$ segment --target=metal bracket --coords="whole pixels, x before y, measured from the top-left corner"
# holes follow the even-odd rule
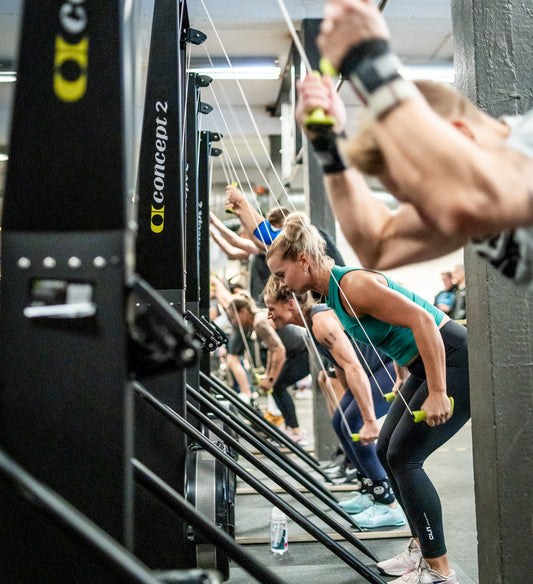
[[[199,105],[199,113],[205,114],[206,115],[212,112],[213,110],[213,106],[205,102],[200,102]]]
[[[209,86],[213,80],[210,76],[202,74],[196,74],[195,82],[196,86],[201,88]]]
[[[198,30],[193,28],[188,28],[185,37],[186,41],[191,43],[195,45],[200,45],[206,41],[207,37],[204,33]]]

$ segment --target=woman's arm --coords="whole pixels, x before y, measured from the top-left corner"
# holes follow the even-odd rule
[[[464,237],[443,235],[435,227],[424,222],[413,205],[407,204],[401,205],[397,211],[393,211],[373,194],[364,177],[354,166],[346,169],[324,175],[324,183],[331,207],[344,235],[363,265],[368,268],[382,270],[435,258],[462,247],[466,241]],[[344,129],[346,114],[344,105],[335,88],[331,78],[323,77],[321,81],[311,74],[298,83],[298,101],[296,111],[296,118],[302,129],[312,141],[314,136],[305,128],[305,118],[318,107],[338,121],[335,131],[340,132]]]
[[[276,382],[280,374],[286,359],[286,350],[281,340],[267,319],[266,314],[260,313],[255,316],[254,329],[258,337],[267,346],[267,361],[265,377],[258,386],[266,390],[270,390]]]
[[[235,233],[230,229],[211,212],[210,213],[210,223],[219,231],[221,236],[231,245],[244,251],[250,254],[255,254],[260,253],[260,249],[249,239],[242,237]],[[215,231],[211,230],[209,231],[213,232]]]
[[[226,205],[230,207],[239,219],[243,227],[260,249],[266,249],[266,246],[255,236],[254,232],[264,220],[260,213],[254,208],[249,201],[241,191],[232,185],[226,186],[226,197],[225,201]]]
[[[344,235],[365,268],[384,270],[436,258],[451,252],[465,245],[466,238],[459,235],[445,235],[433,226],[425,223],[413,205],[403,203],[396,211],[391,211],[387,205],[375,197],[369,188],[362,174],[353,167],[341,172],[325,175],[324,182],[327,194],[335,216]]]
[[[361,443],[365,445],[373,442],[377,439],[379,432],[369,380],[359,360],[353,347],[333,312],[328,311],[316,314],[313,318],[312,326],[315,337],[319,343],[327,347],[335,360],[344,372],[347,384],[359,407],[363,420],[363,426],[359,429],[353,429],[353,432],[359,431]]]
[[[230,260],[248,261],[250,253],[239,248],[233,246],[219,236],[217,232],[214,229],[210,228],[210,234],[212,238],[215,242]]]
[[[348,315],[361,317],[367,314],[392,325],[411,329],[420,355],[425,367],[429,396],[421,408],[427,412],[427,423],[431,426],[443,423],[448,419],[451,413],[451,405],[446,393],[446,368],[444,344],[434,318],[430,313],[401,294],[388,287],[385,277],[380,274],[362,271],[354,271],[346,274],[342,280],[342,289],[344,293],[341,299],[344,308]]]
[[[445,235],[467,237],[484,236],[512,227],[530,225],[533,221],[533,208],[531,201],[533,190],[533,161],[507,148],[499,146],[492,147],[485,134],[487,123],[481,123],[481,139],[479,144],[468,138],[432,110],[421,96],[414,95],[401,101],[380,116],[375,125],[375,134],[384,154],[388,172],[395,186],[391,191],[399,199],[414,204]],[[351,48],[371,39],[390,39],[390,32],[386,22],[376,3],[369,0],[328,0],[317,43],[323,56],[329,60],[333,67],[338,68]]]

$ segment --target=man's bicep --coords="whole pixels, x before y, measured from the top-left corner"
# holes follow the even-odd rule
[[[451,236],[441,233],[436,227],[425,222],[414,207],[409,204],[403,204],[390,219],[382,234],[380,253],[374,266],[366,266],[379,270],[385,270],[433,259],[440,257],[460,248],[466,244],[466,238],[458,235]]]
[[[261,341],[266,345],[269,350],[273,350],[285,347],[284,346],[279,337],[273,329],[266,320],[265,320],[258,323],[255,328],[257,334]]]

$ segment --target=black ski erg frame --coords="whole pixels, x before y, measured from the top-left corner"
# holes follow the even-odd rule
[[[136,394],[143,398],[148,403],[184,432],[214,457],[221,461],[271,503],[287,514],[292,520],[296,522],[348,565],[373,584],[386,584],[381,578],[364,564],[328,535],[318,528],[310,521],[285,501],[247,471],[222,449],[186,420],[165,404],[156,399],[153,395],[138,383],[134,383],[133,387]],[[236,450],[239,446],[238,442],[216,425],[209,422],[209,428],[211,432],[218,434],[224,434],[225,440]],[[368,555],[375,557],[362,543],[358,542],[359,549],[363,548]],[[206,416],[202,423],[207,425],[209,420]],[[195,415],[202,414],[197,409]]]
[[[156,351],[171,372],[192,362],[195,352],[187,327],[176,312],[170,324],[182,332],[174,337],[153,313],[161,298],[150,296],[151,308],[143,312],[143,325],[137,317],[135,293],[129,283],[133,272],[132,253],[133,232],[129,219],[130,197],[134,190],[132,54],[133,28],[130,13],[120,1],[98,0],[77,7],[80,26],[71,27],[59,1],[25,0],[3,214],[2,313],[0,324],[0,445],[7,455],[25,472],[75,508],[127,550],[133,553],[138,533],[158,526],[149,521],[144,524],[135,511],[133,469],[129,462],[135,447],[132,404],[127,398],[132,353],[153,357],[144,341],[159,340],[152,325],[174,343],[174,349],[159,343]],[[97,545],[88,530],[77,544],[19,496],[6,496],[0,509],[0,543],[4,559],[1,578],[8,584],[24,584],[38,580],[53,583],[107,581],[109,566],[79,562],[88,545]],[[58,521],[62,506],[46,507]],[[120,582],[131,582],[131,578],[123,571]]]
[[[202,390],[198,391],[188,385],[187,391],[189,396],[193,397],[203,405],[205,409],[213,413],[217,419],[221,420],[227,427],[269,459],[292,478],[300,483],[305,489],[351,524],[357,527],[351,515],[344,511],[335,499],[331,498],[330,493],[317,488],[311,480],[312,476],[300,469],[274,447],[259,439],[243,425],[236,420],[229,410],[208,392]]]

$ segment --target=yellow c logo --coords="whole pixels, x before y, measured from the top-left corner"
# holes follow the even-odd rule
[[[63,101],[72,102],[77,101],[82,98],[86,91],[87,81],[88,51],[88,38],[86,37],[76,44],[71,44],[67,42],[60,36],[56,36],[55,56],[54,65],[54,91],[57,97]],[[68,80],[63,77],[61,70],[62,65],[69,61],[79,65],[80,73],[77,79],[73,80]]]
[[[160,209],[156,209],[152,204],[151,209],[151,231],[155,233],[162,233],[164,226],[164,204]]]

